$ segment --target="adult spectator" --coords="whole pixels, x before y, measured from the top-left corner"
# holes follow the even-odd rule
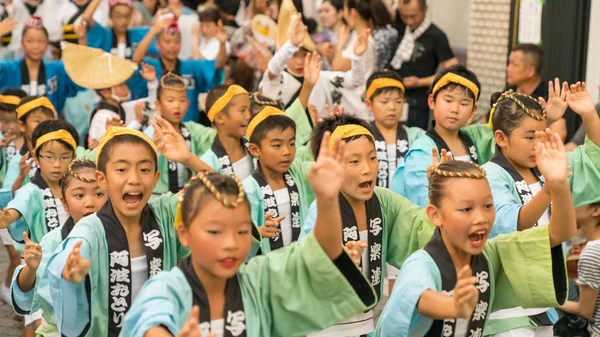
[[[548,82],[542,80],[541,74],[543,63],[543,48],[534,44],[520,44],[513,49],[509,56],[509,63],[507,67],[507,89],[512,89],[517,92],[533,96],[536,98],[541,97],[548,99]]]
[[[427,101],[428,92],[440,64],[446,68],[458,63],[450,47],[446,34],[426,17],[427,7],[425,0],[399,0],[397,23],[402,23],[396,26],[401,36],[401,41],[390,63],[391,68],[398,72],[403,79],[406,90],[407,101],[410,106],[407,125],[428,129],[429,109]]]

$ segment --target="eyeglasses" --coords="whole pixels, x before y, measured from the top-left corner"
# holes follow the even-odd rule
[[[52,156],[41,155],[38,157],[42,158],[48,162],[53,163],[54,163],[57,161],[61,162],[59,163],[64,163],[71,162],[73,158],[72,157],[71,155],[67,156],[58,157]]]

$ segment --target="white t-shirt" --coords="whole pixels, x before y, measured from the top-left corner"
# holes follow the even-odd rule
[[[55,198],[55,202],[57,210],[58,216],[59,221],[60,225],[64,225],[64,224],[68,219],[70,216],[70,215],[65,209],[60,199],[61,198]]]
[[[249,176],[253,173],[253,164],[251,155],[247,155],[238,161],[232,164],[233,170],[235,174],[238,179],[243,180]]]
[[[220,48],[220,41],[215,37],[208,39],[201,36],[199,46],[199,50],[203,57],[207,60],[215,60],[219,54]],[[226,42],[226,52],[229,56],[231,52],[231,46],[229,42]]]
[[[397,165],[396,154],[396,144],[386,144],[387,155],[388,169],[388,186],[392,186],[392,179],[395,173]]]
[[[464,155],[462,156],[455,156],[454,159],[457,160],[462,161],[469,162],[471,161],[471,157],[468,155]]]
[[[30,81],[29,94],[32,96],[38,95],[38,84],[37,80],[32,80]]]
[[[365,83],[376,68],[377,56],[377,52],[375,40],[372,36],[369,36],[368,41],[368,47],[363,56],[365,59]],[[354,46],[358,37],[357,31],[352,31],[346,45],[342,51],[342,57],[347,58],[351,58],[354,54]]]
[[[142,286],[148,279],[147,263],[147,259],[146,255],[134,258],[131,258],[131,285],[132,292],[131,296],[132,304]]]
[[[287,246],[292,243],[292,237],[291,214],[291,210],[290,199],[289,194],[287,188],[285,188],[274,191],[275,198],[277,203],[277,208],[279,212],[279,216],[286,216],[280,223],[281,229],[281,237],[283,241],[283,245]]]
[[[224,335],[224,320],[223,318],[215,320],[211,320],[210,325],[211,323],[211,328],[210,326],[211,333],[215,334],[216,337],[223,337]]]
[[[548,207],[538,221],[538,225],[545,225],[549,224],[550,220],[550,212]],[[530,190],[534,197],[541,190],[543,186],[542,186],[541,182],[536,182],[536,183],[528,185]]]
[[[127,58],[126,51],[127,47],[126,43],[118,43],[117,48],[117,56],[121,58]]]

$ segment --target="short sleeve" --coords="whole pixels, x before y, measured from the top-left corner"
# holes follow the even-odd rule
[[[435,55],[439,62],[444,62],[453,58],[454,56],[447,37],[445,33],[439,30],[439,34],[436,34],[435,39]]]
[[[600,241],[590,241],[586,246],[580,255],[578,267],[578,276],[577,285],[586,285],[596,290],[600,290]]]

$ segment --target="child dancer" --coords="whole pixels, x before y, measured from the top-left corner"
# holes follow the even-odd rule
[[[343,244],[353,240],[364,240],[369,245],[363,254],[361,268],[379,296],[383,296],[382,278],[386,276],[386,262],[398,269],[409,255],[427,242],[431,237],[434,227],[427,219],[424,210],[397,194],[387,189],[376,186],[378,163],[373,137],[366,122],[350,116],[344,115],[324,119],[314,130],[311,145],[315,159],[321,146],[323,133],[333,131],[333,135],[341,138],[347,142],[344,158],[345,164],[345,179],[339,194],[340,206],[343,220],[342,239]],[[309,336],[352,336],[368,334],[375,330],[372,310],[352,317],[324,331]],[[303,231],[307,234],[314,226],[317,206],[314,202],[310,207]]]
[[[397,167],[403,165],[405,156],[413,143],[426,132],[421,129],[414,127],[405,127],[398,121],[401,119],[405,102],[405,89],[400,77],[396,72],[389,70],[381,70],[373,73],[368,79],[365,103],[367,110],[373,114],[374,120],[371,124],[379,163],[379,170],[377,180],[377,186],[391,188],[392,179]]]
[[[198,95],[207,92],[216,85],[222,83],[222,69],[226,62],[225,45],[227,38],[226,31],[221,27],[217,36],[221,42],[221,50],[218,58],[213,61],[202,59],[194,59],[184,60],[177,58],[182,46],[181,33],[176,23],[170,19],[163,19],[154,25],[137,47],[133,56],[133,62],[145,62],[152,65],[157,70],[157,76],[161,77],[166,73],[171,72],[186,79],[187,95],[190,103],[183,121],[190,121],[199,122],[210,127],[210,123],[204,114],[200,114],[198,108]],[[159,54],[158,58],[145,57],[151,42],[156,37]]]
[[[375,304],[376,298],[372,289],[339,244],[342,239],[338,192],[344,180],[343,146],[338,138],[330,144],[328,133],[320,149],[320,155],[307,176],[320,208],[314,232],[296,244],[273,253],[251,259],[247,265],[242,265],[251,245],[250,233],[252,225],[249,206],[240,181],[235,178],[216,174],[202,175],[187,188],[181,203],[182,216],[178,231],[181,243],[191,249],[190,257],[169,272],[162,273],[145,285],[133,307],[126,317],[123,333],[129,336],[163,336],[200,335],[207,336],[209,332],[221,336],[297,336],[329,325],[351,315],[368,309]],[[294,305],[301,300],[302,306]]]
[[[187,249],[178,242],[173,224],[178,197],[165,195],[148,203],[159,174],[156,167],[158,151],[156,145],[141,132],[127,128],[111,127],[96,149],[98,171],[96,176],[99,186],[107,191],[109,200],[97,213],[82,219],[49,259],[47,270],[58,331],[64,335],[117,336],[121,329],[125,313],[129,309],[141,286],[147,279],[162,270],[168,270],[188,254]],[[158,144],[167,159],[182,162],[193,171],[202,170],[202,166],[198,167],[199,159],[190,152],[182,138],[168,125],[155,126],[155,136],[163,140]],[[176,140],[177,146],[172,146],[169,139]],[[75,306],[78,310],[69,310]]]
[[[186,113],[190,102],[186,93],[187,89],[185,80],[176,74],[168,72],[161,78],[157,93],[157,97],[155,105],[161,116],[165,121],[172,125],[175,130],[183,137],[191,152],[198,156],[202,156],[210,147],[215,137],[216,133],[214,129],[192,121],[183,122]],[[188,179],[189,172],[184,165],[169,161],[161,155],[159,155],[158,164],[158,170],[160,173],[160,177],[153,192],[155,194],[162,194],[168,192],[176,193],[181,190]],[[150,138],[154,138],[154,130],[151,125],[143,132]]]
[[[399,165],[393,178],[393,190],[404,195],[409,199],[422,207],[426,207],[428,202],[427,191],[428,184],[426,174],[427,168],[431,163],[432,148],[436,148],[439,154],[444,149],[452,154],[456,160],[472,161],[479,164],[483,164],[489,160],[493,152],[493,136],[491,131],[483,125],[475,125],[466,127],[472,120],[477,110],[477,102],[480,92],[480,84],[475,74],[461,65],[455,65],[444,70],[436,75],[428,100],[429,106],[433,111],[435,122],[435,126],[427,131],[426,136],[420,138],[412,144],[404,160],[404,165]]]
[[[23,231],[35,242],[40,242],[43,236],[66,222],[69,217],[60,199],[62,195],[59,183],[61,178],[76,155],[76,149],[79,138],[73,126],[62,120],[49,120],[41,123],[36,127],[32,136],[32,143],[34,144],[33,157],[39,168],[30,182],[17,191],[14,198],[0,215],[0,227],[5,228],[9,226],[9,231],[15,242],[24,243]]]
[[[24,257],[26,264],[19,267],[16,271],[12,286],[13,308],[18,315],[30,314],[42,309],[43,313],[43,320],[41,326],[37,329],[36,333],[43,336],[57,334],[54,312],[46,270],[48,260],[52,254],[74,227],[81,219],[98,211],[106,201],[106,191],[100,188],[95,178],[96,167],[94,163],[88,160],[74,160],[61,179],[60,183],[62,194],[61,200],[66,211],[69,212],[70,218],[56,230],[45,235],[39,244],[29,240],[28,235],[24,233],[25,244]]]
[[[429,189],[430,203],[427,207],[427,215],[437,228],[430,242],[422,249],[411,255],[402,267],[395,285],[397,291],[393,292],[378,323],[376,336],[474,336],[493,335],[494,326],[488,319],[493,310],[520,305],[527,307],[556,306],[565,302],[567,295],[567,277],[561,243],[569,239],[576,231],[575,214],[569,189],[568,176],[568,162],[565,153],[561,149],[560,139],[553,138],[537,145],[536,154],[539,167],[545,174],[555,208],[549,225],[487,240],[494,222],[495,214],[491,191],[484,170],[474,164],[456,160],[441,164],[432,171]]]

